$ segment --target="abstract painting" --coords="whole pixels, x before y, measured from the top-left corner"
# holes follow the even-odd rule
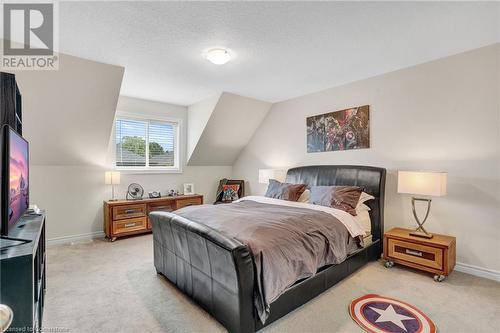
[[[307,153],[357,149],[370,148],[369,117],[369,105],[366,105],[309,117],[306,119],[307,131]]]

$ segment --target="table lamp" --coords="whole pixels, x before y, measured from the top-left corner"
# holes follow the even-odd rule
[[[105,174],[105,184],[107,185],[111,185],[112,189],[112,197],[111,201],[115,201],[116,200],[114,197],[114,185],[119,185],[121,179],[120,172],[116,171],[106,171]]]
[[[269,179],[273,179],[277,180],[281,182],[285,181],[286,175],[286,170],[282,169],[259,169],[259,183],[264,184],[269,184]]]
[[[398,171],[398,193],[402,193],[409,194],[427,196],[442,196],[446,195],[447,172],[432,172],[410,171]],[[423,226],[429,215],[431,206],[431,199],[412,196],[412,206],[413,214],[418,225],[417,229],[409,234],[413,236],[422,237],[430,239],[434,236],[426,231]],[[415,201],[420,201],[427,202],[427,211],[423,220],[421,222],[416,212]]]

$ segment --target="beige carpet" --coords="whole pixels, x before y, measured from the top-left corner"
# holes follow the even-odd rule
[[[44,324],[45,328],[74,332],[226,332],[224,328],[159,275],[155,271],[152,259],[152,235],[148,235],[119,240],[113,243],[103,241],[48,247],[48,282]],[[396,267],[389,269],[384,268],[381,262],[373,262],[316,298],[263,330],[265,332],[363,332],[350,318],[346,308],[351,300],[367,293],[373,293],[395,298],[411,303],[426,313],[435,322],[440,332],[499,332],[500,322],[500,283],[455,272],[443,283],[435,283],[431,276],[407,269]]]

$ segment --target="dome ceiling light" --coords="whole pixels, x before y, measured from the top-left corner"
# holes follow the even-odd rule
[[[226,63],[231,60],[232,57],[230,52],[226,49],[222,48],[213,48],[206,51],[205,58],[214,64],[218,65],[222,65]]]

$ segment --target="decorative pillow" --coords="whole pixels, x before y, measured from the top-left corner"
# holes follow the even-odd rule
[[[240,187],[241,186],[236,184],[234,185],[223,185],[223,192],[222,201],[225,202],[231,202],[235,200],[239,199],[238,192]]]
[[[306,189],[299,198],[298,201],[299,202],[308,203],[310,198],[310,190]]]
[[[290,201],[297,201],[305,190],[307,185],[303,184],[296,184],[282,183],[274,179],[270,179],[268,187],[265,196],[267,197],[285,200]]]
[[[310,203],[334,208],[346,211],[356,217],[356,209],[362,190],[360,187],[354,186],[313,186],[311,189],[311,194]]]

